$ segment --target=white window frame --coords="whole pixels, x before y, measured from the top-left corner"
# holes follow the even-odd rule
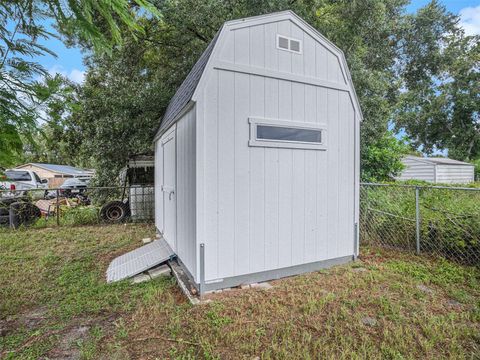
[[[250,117],[248,120],[250,128],[250,133],[249,146],[256,147],[290,148],[293,149],[304,149],[327,150],[327,130],[326,125],[322,124],[300,122],[296,121]],[[275,126],[280,127],[321,131],[321,143],[317,143],[297,141],[281,140],[259,139],[257,137],[257,125]]]
[[[286,36],[279,34],[277,34],[276,37],[276,48],[280,50],[289,52],[297,54],[302,54],[303,48],[303,44],[302,40]],[[279,45],[279,39],[280,37],[288,39],[288,49],[281,48]],[[299,43],[299,51],[291,50],[290,47],[290,42],[291,40],[300,42]]]

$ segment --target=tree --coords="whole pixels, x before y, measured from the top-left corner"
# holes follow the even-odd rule
[[[480,159],[478,159],[472,162],[473,163],[475,168],[474,169],[474,177],[476,181],[479,181],[480,179]]]
[[[460,114],[457,107],[450,108],[451,104],[469,103],[470,114],[478,116],[476,96],[472,90],[479,71],[462,72],[466,68],[470,68],[478,57],[473,42],[459,42],[458,18],[434,1],[414,15],[405,15],[406,0],[368,0],[360,1],[309,0],[297,1],[284,0],[256,1],[177,0],[157,2],[160,18],[142,17],[138,20],[144,30],[141,35],[125,35],[124,46],[114,48],[111,54],[94,54],[87,59],[88,71],[78,110],[71,118],[72,128],[76,133],[74,146],[81,149],[82,161],[90,161],[105,182],[109,182],[133,152],[152,151],[152,140],[169,100],[223,22],[232,19],[288,9],[292,9],[344,50],[364,115],[361,132],[362,177],[366,180],[386,180],[401,169],[401,159],[408,149],[397,142],[388,130],[391,123],[396,124],[397,130],[404,129],[414,140],[411,147],[416,149],[421,144],[428,151],[428,141],[420,136],[428,126],[428,121],[420,121],[417,127],[412,127],[419,114],[428,114],[427,119],[436,111],[444,116],[457,118],[448,112]],[[455,82],[442,82],[449,95],[442,106],[431,101],[439,94],[437,74],[455,59],[457,70],[448,72]],[[438,136],[431,132],[432,137],[439,146]],[[446,43],[450,51],[443,50]]]
[[[78,107],[66,121],[66,138],[77,151],[77,161],[97,169],[96,175],[98,184],[111,184],[117,176],[120,168],[124,166],[129,155],[139,153],[152,152],[152,140],[159,123],[161,115],[166,107],[175,87],[168,85],[168,80],[171,75],[171,68],[162,65],[162,58],[158,58],[150,43],[140,42],[131,39],[126,41],[121,50],[115,50],[112,56],[96,57],[95,64],[87,73],[84,85],[80,90]]]
[[[402,139],[398,140],[392,132],[386,132],[381,138],[377,139],[374,143],[370,143],[366,148],[362,158],[361,175],[362,181],[375,182],[390,181],[405,168],[400,160],[402,155],[409,152],[409,148]]]
[[[124,31],[141,34],[143,29],[136,21],[136,14],[132,9],[129,0],[96,1],[88,0],[63,2],[55,0],[4,0],[0,4],[0,165],[9,165],[20,154],[24,140],[33,141],[32,133],[36,130],[39,116],[38,107],[45,99],[47,87],[35,79],[48,75],[46,70],[31,58],[55,53],[40,44],[39,40],[57,36],[47,30],[43,23],[44,19],[53,19],[57,24],[59,31],[83,42],[95,50],[110,51],[113,45],[121,43],[120,27],[123,26]],[[136,4],[152,14],[158,14],[155,8],[146,0],[135,0]]]
[[[468,160],[480,158],[480,36],[465,36],[463,31],[458,25],[458,17],[448,13],[444,7],[433,1],[416,14],[406,17],[403,28],[403,37],[398,71],[401,78],[404,91],[400,97],[396,125],[397,129],[404,129],[412,141],[412,145],[416,148],[420,147],[424,153],[432,153],[435,149],[448,150],[449,156],[461,160]]]
[[[70,122],[69,122],[70,116],[78,105],[78,95],[79,85],[60,75],[57,74],[54,76],[47,75],[42,82],[46,89],[41,107],[38,108],[44,121],[32,132],[33,141],[24,141],[22,156],[18,159],[24,162],[41,162],[61,164],[69,164],[81,166],[82,164],[74,161],[77,157],[76,147],[74,145],[74,139],[68,139]]]
[[[362,156],[368,156],[369,144],[378,144],[386,136],[389,122],[396,104],[399,85],[394,68],[397,51],[397,44],[394,37],[407,0],[366,0],[361,2],[306,0],[293,2],[289,0],[260,1],[246,0],[238,1],[190,0],[157,1],[160,18],[139,18],[145,34],[135,37],[126,35],[122,47],[114,48],[111,56],[94,54],[87,59],[88,70],[85,83],[81,91],[79,111],[72,115],[72,122],[81,141],[83,161],[89,159],[96,168],[102,182],[108,183],[124,164],[128,156],[139,151],[152,151],[152,140],[170,98],[224,21],[287,9],[292,9],[339,46],[344,49],[365,117],[362,127]],[[390,154],[399,165],[402,153],[397,151]],[[377,167],[382,164],[369,162]]]

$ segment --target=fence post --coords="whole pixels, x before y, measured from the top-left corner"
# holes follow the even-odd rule
[[[415,197],[416,217],[415,215],[416,221],[416,253],[420,255],[420,226],[421,222],[420,213],[420,206],[419,202],[420,194],[420,189],[417,185],[415,188]]]
[[[57,226],[61,225],[60,224],[59,213],[59,191],[57,188],[56,191],[56,222]]]
[[[204,243],[201,243],[200,246],[200,281],[199,290],[200,298],[202,301],[203,296],[205,292],[205,248]]]
[[[363,212],[363,220],[365,223],[364,227],[365,226],[368,230],[368,220],[367,222],[368,216],[368,209],[369,205],[368,203],[369,199],[368,192],[368,186],[363,187],[361,183],[360,188],[359,205],[359,209],[362,214]],[[364,200],[363,211],[361,211],[362,207],[362,188],[364,189],[363,194],[364,192]],[[362,219],[360,216],[360,221],[362,221]]]

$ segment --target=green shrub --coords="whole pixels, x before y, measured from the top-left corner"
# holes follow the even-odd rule
[[[473,161],[471,162],[473,163],[475,167],[474,172],[475,170],[475,179],[480,186],[480,158]]]
[[[99,208],[95,206],[79,206],[74,208],[61,207],[60,220],[62,225],[86,225],[97,224],[99,221]]]

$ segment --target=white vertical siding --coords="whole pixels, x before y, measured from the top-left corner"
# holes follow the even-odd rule
[[[279,149],[273,148],[265,149],[265,191],[264,195],[265,207],[265,268],[277,268],[279,265],[280,241],[279,211],[281,198],[284,194],[280,194],[279,188],[280,180]],[[279,81],[275,79],[271,79],[265,78],[265,117],[270,118],[279,118]],[[272,28],[272,24],[268,24],[266,28]],[[268,61],[266,56],[266,64]],[[268,57],[269,60],[273,57]]]
[[[242,133],[244,134],[239,145],[248,152],[250,168],[249,181],[249,215],[250,219],[249,234],[249,272],[255,272],[262,271],[265,267],[265,250],[266,246],[265,233],[265,149],[258,147],[254,149],[245,146],[246,141],[249,137],[248,131],[249,127],[243,126],[243,122],[244,116],[236,117],[236,124],[241,124],[243,129]],[[247,76],[249,83],[249,103],[247,116],[265,117],[265,78],[258,76]],[[249,28],[249,49],[250,65],[258,67],[265,67],[265,52],[256,50],[257,49],[263,49],[265,41],[265,31],[264,26]],[[243,97],[245,93],[236,94],[236,98]]]
[[[217,166],[218,186],[217,190],[218,196],[217,212],[218,220],[218,248],[219,256],[217,260],[219,264],[219,271],[223,277],[226,277],[235,275],[235,263],[231,260],[235,259],[235,183],[235,158],[234,154],[235,146],[235,103],[234,105],[235,74],[231,72],[219,72],[219,80],[218,84],[219,90],[218,117],[218,145]],[[214,209],[207,209],[212,212]]]
[[[235,200],[234,207],[235,219],[234,230],[236,239],[243,239],[243,241],[235,241],[235,248],[234,263],[236,272],[248,272],[249,266],[250,244],[249,245],[250,223],[249,202],[250,204],[249,188],[250,178],[248,173],[243,170],[250,168],[250,158],[246,144],[249,134],[247,127],[242,126],[241,119],[247,117],[249,112],[249,98],[245,96],[249,89],[249,79],[247,75],[243,74],[235,74],[235,120],[234,129],[235,133],[234,146],[235,147],[234,154],[235,180],[234,184]]]
[[[163,182],[163,148],[161,145],[161,141],[159,138],[155,143],[155,161],[154,175],[155,191],[155,224],[157,231],[162,232],[162,234],[164,230],[163,221],[163,191],[161,191],[161,186]]]
[[[323,260],[328,258],[328,248],[327,250],[329,225],[327,214],[329,210],[328,206],[329,182],[329,178],[325,174],[329,174],[328,163],[328,148],[327,151],[316,151],[317,194],[316,199],[317,208],[316,231],[316,237],[317,241],[315,254],[317,259]],[[328,123],[328,104],[327,89],[323,88],[316,88],[316,118],[318,123]],[[330,144],[330,135],[327,128],[327,140]]]
[[[263,271],[265,263],[265,232],[264,228],[265,222],[265,148],[259,147],[254,148],[246,147],[250,158],[250,174],[249,187],[250,199],[249,203],[250,213],[250,232],[249,236],[250,240],[249,253],[250,263],[249,270],[252,272]],[[257,76],[249,76],[250,88],[250,103],[249,108],[250,116],[264,117],[265,109],[265,78]],[[243,119],[239,119],[239,123],[243,123]],[[243,147],[245,147],[245,141],[242,141]],[[249,130],[248,126],[243,129]]]
[[[355,150],[354,115],[349,96],[346,92],[339,92],[339,113],[338,115],[341,132],[338,139],[339,153],[339,182],[340,186],[339,203],[339,219],[340,233],[344,235],[338,238],[339,244],[338,253],[343,254],[351,254],[353,249],[354,230],[355,216]],[[346,120],[350,122],[349,126],[345,123],[341,123]]]
[[[317,228],[317,219],[318,207],[317,198],[318,192],[317,183],[318,179],[317,160],[317,154],[319,151],[305,151],[304,152],[305,159],[304,190],[305,212],[304,216],[305,226],[304,260],[308,262],[316,261]],[[304,89],[304,102],[305,106],[304,111],[304,118],[307,123],[317,123],[316,87],[307,85]],[[314,71],[314,66],[312,66],[310,71]]]
[[[203,150],[203,158],[200,160],[203,165],[203,171],[197,173],[197,178],[202,179],[203,187],[197,187],[198,193],[202,193],[204,201],[197,204],[198,217],[204,218],[204,232],[196,234],[199,238],[197,245],[197,250],[201,242],[205,243],[207,248],[205,254],[205,273],[214,278],[218,277],[219,238],[218,233],[218,196],[219,178],[218,174],[219,144],[219,140],[218,136],[219,126],[218,106],[219,102],[219,73],[214,71],[206,84],[202,94],[202,99],[197,106],[199,110],[203,108],[203,112],[197,114],[198,119],[197,124],[197,136],[204,145],[201,151]],[[196,183],[200,186],[200,180]],[[196,255],[198,260],[199,254]]]
[[[354,124],[356,115],[348,92],[303,83],[233,71],[211,69],[203,88],[199,90],[199,125],[197,137],[201,137],[203,159],[199,159],[203,167],[197,176],[203,176],[201,190],[204,203],[197,206],[204,219],[204,232],[198,235],[206,245],[206,280],[208,281],[344,256],[353,255],[353,229],[355,218],[355,141],[358,129]],[[341,84],[345,83],[344,74],[340,66],[338,57],[292,22],[285,20],[228,31],[224,36],[215,59],[239,65],[272,70],[280,73],[291,73]],[[326,126],[327,150],[314,150],[279,148],[249,147],[249,117],[258,117],[316,123]],[[278,34],[303,40],[303,53],[299,54],[278,50],[275,43]]]
[[[354,118],[354,125],[352,129],[353,130],[354,144],[353,152],[354,166],[353,180],[351,178],[350,181],[353,181],[354,194],[353,202],[354,210],[354,222],[356,225],[356,233],[354,238],[354,242],[353,246],[355,255],[359,255],[360,239],[360,225],[359,221],[360,213],[360,127],[359,114],[355,112],[353,108],[349,109],[350,116]]]
[[[322,44],[291,21],[283,20],[260,25],[245,27],[229,31],[224,36],[216,59],[241,65],[249,65],[256,68],[261,68],[299,75],[321,80],[325,80],[335,83],[346,84],[345,75],[340,65],[340,60],[337,55],[331,52]],[[277,34],[301,40],[303,44],[302,53],[298,54],[276,49],[276,38]]]
[[[196,111],[194,106],[178,121],[176,131],[176,161],[177,165],[176,186],[177,222],[176,238],[177,254],[182,261],[193,276],[196,277],[196,230],[196,208],[195,204],[196,198],[196,168],[195,164],[196,154]]]
[[[326,151],[327,159],[327,194],[325,199],[327,203],[327,243],[326,258],[334,258],[338,245],[338,218],[339,206],[338,199],[340,187],[338,174],[339,164],[338,153],[340,149],[335,145],[338,141],[339,135],[338,108],[338,92],[328,89],[326,95],[327,116],[328,128],[328,150]]]

